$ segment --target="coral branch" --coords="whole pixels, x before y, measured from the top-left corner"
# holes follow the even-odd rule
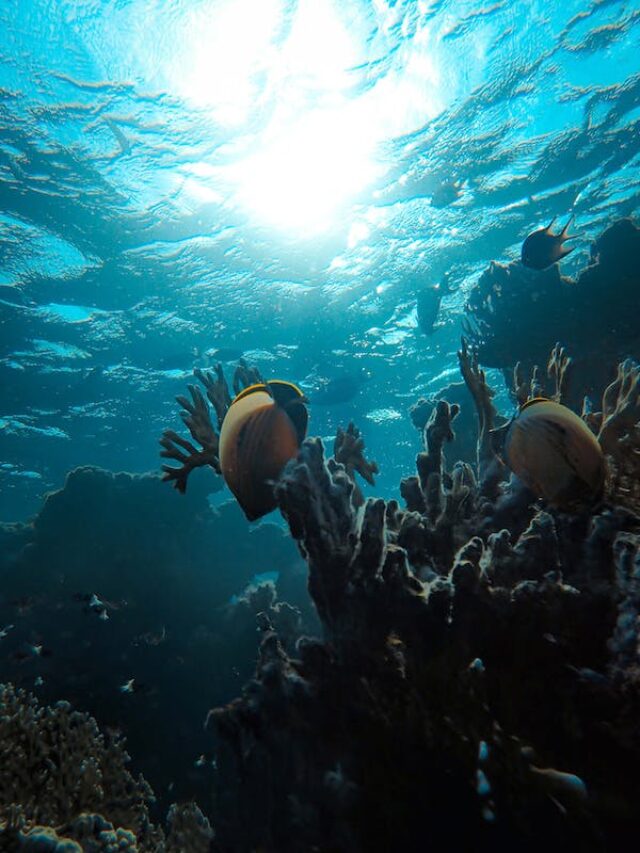
[[[495,494],[498,484],[504,477],[504,466],[495,453],[492,446],[490,433],[494,429],[496,413],[492,400],[494,393],[486,381],[485,372],[479,367],[477,351],[470,348],[464,336],[461,340],[461,348],[458,352],[458,357],[461,374],[473,398],[477,412],[479,425],[478,438],[478,476],[482,492],[487,495]]]
[[[350,421],[346,430],[338,427],[334,443],[333,454],[335,461],[344,466],[347,474],[354,482],[355,488],[353,499],[356,506],[360,506],[365,501],[355,479],[355,472],[359,473],[364,480],[371,485],[375,484],[374,475],[378,473],[378,464],[374,461],[368,461],[364,455],[365,443],[358,428]]]
[[[193,439],[205,449],[212,449],[217,455],[218,445],[218,436],[211,421],[210,410],[202,393],[197,386],[189,385],[188,389],[191,395],[191,402],[184,396],[180,395],[175,399],[181,406],[183,410],[180,415],[184,423],[187,427]]]
[[[233,388],[236,395],[247,386],[260,383],[264,381],[260,372],[257,367],[248,365],[245,360],[241,358],[234,372],[233,381]]]
[[[217,417],[218,429],[220,429],[225,416],[228,409],[231,404],[231,399],[226,380],[223,373],[222,366],[219,362],[214,368],[215,374],[215,379],[213,371],[204,371],[197,368],[194,370],[194,374],[205,387],[208,399],[213,407]]]
[[[602,416],[598,438],[605,454],[616,455],[616,446],[625,434],[629,434],[640,420],[640,366],[630,359],[619,364],[616,378],[604,391],[602,402]]]
[[[199,451],[188,441],[180,436],[174,430],[165,430],[160,440],[160,444],[164,449],[160,452],[160,457],[172,459],[180,463],[180,467],[166,465],[162,466],[163,475],[162,479],[166,482],[172,482],[175,488],[183,495],[186,491],[188,478],[190,473],[197,468],[209,465],[218,473],[220,472],[217,448],[210,448]]]
[[[554,387],[552,398],[554,401],[561,403],[568,398],[568,383],[573,361],[567,354],[564,347],[557,342],[551,352],[549,360],[547,364],[547,376],[553,379]]]
[[[186,397],[181,395],[176,398],[183,410],[180,414],[192,437],[203,449],[199,451],[188,441],[172,430],[165,430],[160,440],[162,448],[161,457],[172,459],[180,463],[179,469],[168,465],[162,465],[163,481],[171,481],[179,492],[185,493],[189,474],[196,468],[209,465],[219,474],[218,447],[219,439],[211,421],[210,410],[202,393],[197,386],[189,385],[188,388],[191,395],[191,401]],[[195,373],[207,386],[208,377],[197,369]]]
[[[163,449],[160,454],[163,458],[172,459],[180,463],[179,467],[163,465],[163,481],[171,482],[180,493],[185,494],[190,473],[198,467],[209,466],[220,474],[220,468],[218,456],[219,436],[211,420],[211,412],[203,393],[197,386],[190,384],[188,388],[191,399],[183,395],[176,396],[176,400],[182,408],[180,415],[195,442],[203,448],[199,451],[188,441],[180,436],[173,430],[165,430],[160,440]],[[215,374],[211,371],[204,371],[198,368],[194,369],[194,375],[205,387],[207,396],[216,413],[219,429],[231,403],[228,387],[220,363],[215,367]]]

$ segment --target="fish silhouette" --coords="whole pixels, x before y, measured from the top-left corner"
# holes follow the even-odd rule
[[[567,232],[573,220],[573,215],[559,234],[554,234],[551,229],[555,221],[555,216],[546,228],[538,229],[527,236],[522,246],[521,259],[523,264],[530,268],[541,271],[562,259],[572,252],[574,248],[565,248],[564,243],[569,240],[575,239],[575,235],[568,237]]]
[[[360,390],[361,382],[357,377],[350,374],[343,374],[323,381],[317,391],[313,392],[311,399],[312,404],[316,405],[334,405],[348,402],[356,397]]]

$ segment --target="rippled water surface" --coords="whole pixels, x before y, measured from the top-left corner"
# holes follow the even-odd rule
[[[165,0],[3,0],[0,17],[0,519],[22,519],[35,511],[45,490],[61,485],[65,472],[80,463],[137,471],[158,468],[157,439],[164,427],[176,425],[174,395],[182,392],[193,368],[243,353],[267,375],[297,380],[311,395],[332,380],[355,388],[349,401],[312,406],[311,432],[325,436],[354,417],[383,469],[377,492],[394,493],[400,475],[412,467],[418,438],[405,413],[418,394],[436,390],[456,376],[455,355],[465,294],[490,261],[515,259],[526,233],[572,211],[582,240],[564,268],[569,273],[584,263],[590,241],[615,217],[637,213],[640,197],[640,4],[631,2],[420,0],[413,2],[301,0]],[[417,331],[416,292],[421,285],[438,283],[448,273],[451,286],[431,338]]]

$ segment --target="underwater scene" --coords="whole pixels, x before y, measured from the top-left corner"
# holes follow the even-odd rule
[[[143,0],[4,0],[0,5],[0,853],[134,853],[370,853],[624,850],[640,833],[640,0]]]

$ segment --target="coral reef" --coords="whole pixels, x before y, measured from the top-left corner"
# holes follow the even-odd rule
[[[622,477],[610,477],[606,499],[591,511],[569,514],[544,506],[515,479],[495,455],[490,438],[495,415],[491,392],[475,352],[464,342],[459,354],[461,372],[478,409],[479,433],[477,464],[446,465],[443,449],[452,438],[458,409],[441,399],[424,429],[425,451],[417,457],[417,474],[401,484],[406,510],[393,501],[358,499],[351,470],[334,458],[325,459],[321,440],[308,439],[275,488],[279,505],[309,567],[309,590],[321,620],[322,639],[300,639],[293,654],[280,642],[276,626],[266,625],[255,677],[234,702],[210,712],[208,725],[218,736],[215,851],[460,850],[617,849],[639,830],[636,803],[640,794],[638,716],[640,712],[639,591],[640,518]],[[599,412],[583,414],[600,435],[612,468],[632,451],[637,459],[638,369],[624,363]],[[547,364],[553,395],[562,402],[572,363],[559,347]],[[527,382],[520,368],[520,394],[538,390],[540,370]]]
[[[571,401],[576,407],[580,405],[582,395],[598,396],[610,381],[610,366],[628,357],[640,358],[640,340],[634,319],[640,307],[640,228],[627,218],[614,223],[592,244],[589,263],[574,280],[561,275],[557,265],[542,272],[528,269],[518,261],[505,265],[493,262],[481,276],[468,298],[465,334],[477,349],[481,365],[503,368],[508,382],[515,364],[520,361],[525,373],[529,374],[534,364],[542,364],[555,341],[561,340],[573,356],[576,385]]]
[[[421,397],[409,408],[409,416],[414,426],[422,433],[439,399],[445,399],[451,404],[456,404],[461,409],[457,419],[454,437],[447,447],[447,453],[450,458],[470,463],[476,462],[477,446],[476,438],[477,430],[477,419],[473,403],[473,398],[464,382],[456,382],[445,386],[437,393],[427,397]]]
[[[135,780],[126,767],[130,759],[119,736],[100,732],[95,720],[87,714],[75,711],[65,701],[46,707],[40,705],[34,696],[3,683],[0,687],[0,849],[7,852],[64,853],[208,853],[214,834],[208,821],[194,802],[173,804],[167,813],[166,832],[150,822],[149,808],[155,799],[151,789],[141,775]]]
[[[172,804],[167,817],[167,836],[165,846],[165,853],[208,853],[214,834],[209,822],[194,803]]]
[[[124,731],[137,768],[153,786],[161,814],[175,800],[195,799],[208,811],[213,770],[210,762],[198,758],[211,750],[211,741],[201,724],[211,704],[229,701],[255,669],[260,634],[256,630],[256,614],[261,610],[284,610],[283,599],[301,611],[302,630],[315,631],[315,619],[306,591],[306,568],[284,528],[266,522],[252,529],[233,500],[213,509],[208,501],[209,477],[194,478],[184,496],[165,486],[158,475],[114,474],[100,469],[84,468],[70,472],[63,488],[50,494],[31,524],[0,526],[0,680],[34,691],[45,704],[64,699],[91,713],[102,727]],[[255,583],[255,573],[270,573],[277,595],[268,607],[230,610],[230,600]],[[133,678],[133,693],[122,692],[121,687]]]
[[[120,739],[114,735],[106,738],[101,734],[95,721],[87,714],[74,711],[68,703],[58,702],[54,707],[42,708],[33,696],[6,684],[0,686],[0,824],[7,839],[40,825],[60,828],[63,835],[82,841],[85,836],[96,836],[95,822],[100,821],[99,833],[103,835],[107,827],[117,841],[119,850],[126,848],[119,842],[128,836],[128,849],[158,851],[164,839],[163,833],[150,823],[148,807],[153,800],[152,791],[142,777],[135,779],[126,768],[129,758]],[[26,847],[36,849],[34,832],[28,833]]]

